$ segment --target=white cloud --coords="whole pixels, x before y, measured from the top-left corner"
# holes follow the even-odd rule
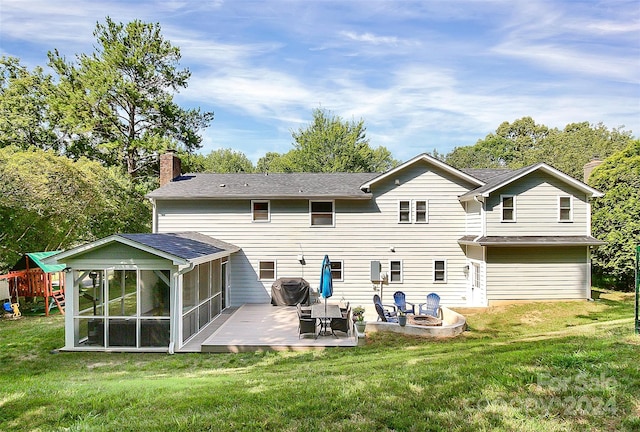
[[[377,36],[371,33],[364,33],[358,34],[354,32],[350,31],[344,31],[340,33],[350,40],[376,45],[390,45],[394,46],[399,44],[400,40],[396,37],[392,36]]]

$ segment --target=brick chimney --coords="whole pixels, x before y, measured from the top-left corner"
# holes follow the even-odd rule
[[[170,182],[181,175],[181,161],[179,157],[177,157],[174,150],[169,150],[160,156],[160,185],[161,187]]]
[[[597,158],[594,158],[589,162],[585,164],[583,168],[584,176],[584,183],[587,183],[592,171],[603,162],[603,161]]]

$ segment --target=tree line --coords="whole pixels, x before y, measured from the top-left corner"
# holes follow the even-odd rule
[[[0,270],[7,270],[23,252],[67,248],[117,232],[150,231],[151,209],[143,195],[158,186],[158,155],[168,149],[178,150],[186,172],[384,172],[400,164],[387,148],[371,146],[363,119],[348,121],[321,108],[313,110],[311,123],[292,131],[292,148],[286,153],[268,152],[254,164],[241,152],[231,149],[217,149],[206,155],[198,153],[202,142],[201,131],[210,126],[215,114],[178,106],[172,97],[188,85],[190,70],[180,67],[180,50],[162,37],[160,25],[134,21],[123,25],[108,18],[95,29],[96,44],[93,53],[76,55],[72,62],[56,50],[48,52],[50,75],[41,66],[29,71],[16,57],[1,57],[0,63]],[[640,184],[639,144],[629,131],[586,122],[568,124],[564,129],[550,128],[526,117],[503,124],[473,145],[457,147],[446,155],[433,150],[431,154],[457,168],[516,168],[543,161],[582,181],[582,166],[595,156],[605,161],[591,176],[590,184],[606,193],[604,198],[593,200],[593,235],[610,242],[595,252],[594,267],[601,280],[616,287],[629,287],[634,243],[639,243]]]

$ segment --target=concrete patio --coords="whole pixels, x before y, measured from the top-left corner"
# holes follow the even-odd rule
[[[298,337],[298,320],[296,306],[273,306],[269,304],[245,304],[237,308],[228,308],[182,348],[177,352],[212,352],[217,353],[266,351],[315,350],[331,347],[356,347],[359,342],[354,330],[349,336],[337,331],[338,338],[332,335],[315,338],[308,336]]]

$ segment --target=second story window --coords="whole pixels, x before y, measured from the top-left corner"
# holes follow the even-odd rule
[[[334,203],[331,201],[310,201],[311,225],[314,226],[334,226]]]
[[[415,200],[415,223],[428,223],[428,201],[424,200]]]
[[[411,202],[407,200],[405,201],[399,201],[398,206],[399,204],[398,211],[398,222],[401,223],[410,223],[411,221]]]
[[[559,207],[559,222],[572,222],[572,198],[569,196],[561,196],[558,203]]]
[[[501,222],[516,222],[516,200],[515,196],[511,195],[501,195]]]
[[[252,209],[252,220],[255,222],[270,222],[270,201],[251,201]]]

